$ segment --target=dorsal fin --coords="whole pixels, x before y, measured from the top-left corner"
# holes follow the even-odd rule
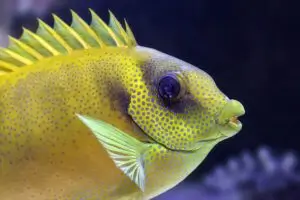
[[[20,67],[31,65],[45,58],[63,54],[70,54],[73,50],[95,48],[104,48],[107,46],[122,47],[133,47],[137,45],[135,38],[127,22],[125,20],[125,30],[113,14],[113,13],[109,11],[110,20],[108,26],[94,11],[90,9],[90,11],[92,18],[90,25],[89,25],[80,17],[75,12],[71,10],[72,18],[72,24],[68,25],[54,14],[54,24],[53,28],[38,18],[39,25],[37,30],[35,33],[25,28],[21,37],[17,39],[10,37],[10,43],[8,47],[0,49],[0,75],[15,71]]]

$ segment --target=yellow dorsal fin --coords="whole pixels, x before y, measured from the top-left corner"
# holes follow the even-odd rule
[[[90,9],[90,10],[92,17],[91,27],[102,40],[104,40],[107,45],[112,46],[124,46],[124,44],[121,40],[108,25],[104,22],[103,21],[94,11]]]
[[[49,55],[59,55],[59,52],[51,45],[42,38],[36,34],[25,28],[23,28],[23,34],[21,38],[21,40],[26,41],[24,42],[35,49],[37,49],[42,55],[46,57]]]
[[[78,14],[71,10],[72,18],[72,24],[68,25],[57,16],[53,14],[54,20],[54,24],[53,28],[38,18],[39,25],[37,30],[35,33],[25,28],[21,37],[17,39],[10,37],[10,45],[6,48],[0,49],[0,75],[15,71],[22,67],[33,64],[45,58],[63,54],[69,54],[78,49],[101,48],[105,48],[106,46],[123,47],[132,47],[137,46],[135,38],[127,22],[125,20],[125,30],[116,18],[113,13],[109,11],[110,20],[108,26],[94,11],[90,9],[92,19],[89,26]]]
[[[132,46],[136,46],[137,44],[136,40],[132,31],[129,25],[125,19],[125,24],[126,32],[128,37],[128,41],[131,45]]]
[[[67,43],[74,49],[87,49],[89,46],[74,29],[68,25],[57,16],[54,14],[53,13],[54,21],[54,28]]]
[[[10,72],[15,71],[19,68],[15,66],[14,65],[4,61],[0,60],[0,71],[3,72]]]
[[[25,57],[20,55],[9,49],[2,48],[1,51],[5,52],[8,55],[18,61],[24,64],[25,65],[29,65],[33,63],[34,62],[29,59]]]
[[[110,18],[109,23],[110,26],[113,31],[115,32],[118,37],[122,39],[125,44],[128,44],[129,39],[125,31],[119,22],[111,11],[109,11]]]
[[[9,38],[10,44],[8,48],[13,51],[24,57],[30,58],[33,61],[37,60],[41,60],[43,57],[40,53],[33,49],[29,46],[19,40],[16,39],[10,36]]]
[[[73,50],[72,49],[64,39],[54,30],[48,25],[46,23],[39,19],[39,26],[37,30],[37,34],[43,38],[50,43],[57,49],[62,53],[69,53]]]
[[[71,26],[75,31],[81,35],[82,39],[84,39],[90,46],[95,47],[100,47],[105,45],[101,38],[97,37],[96,33],[88,26],[85,21],[76,14],[72,9],[71,11],[73,20]]]

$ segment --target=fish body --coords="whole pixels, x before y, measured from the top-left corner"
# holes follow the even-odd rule
[[[65,25],[59,18],[55,17],[56,28],[52,29],[40,21],[40,28],[37,34],[26,31],[20,40],[11,40],[14,44],[0,53],[0,66],[3,74],[0,78],[0,199],[12,200],[17,199],[29,200],[64,199],[147,199],[152,198],[171,188],[183,180],[197,167],[216,144],[240,131],[241,124],[231,118],[245,113],[242,106],[238,101],[228,99],[217,87],[208,74],[185,62],[155,50],[137,45],[129,27],[124,31],[112,14],[110,26],[105,25],[92,11],[93,20],[90,26],[84,23],[73,11],[73,26]],[[81,114],[89,118],[81,118]]]

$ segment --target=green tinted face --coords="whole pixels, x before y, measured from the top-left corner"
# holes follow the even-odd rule
[[[189,150],[196,149],[202,141],[220,138],[225,134],[230,135],[237,131],[237,128],[232,129],[233,126],[228,126],[228,123],[237,123],[237,121],[230,120],[237,112],[232,112],[231,106],[223,111],[230,101],[216,86],[214,82],[210,76],[201,70],[177,59],[166,55],[159,52],[143,48],[141,51],[146,53],[149,57],[141,68],[142,79],[132,84],[134,88],[129,107],[129,113],[134,120],[142,129],[147,134],[156,141],[163,144],[169,148],[179,150]]]

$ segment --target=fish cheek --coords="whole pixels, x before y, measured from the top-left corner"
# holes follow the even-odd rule
[[[131,131],[127,133],[141,140],[146,141],[148,140],[148,138],[140,127],[135,123],[133,118],[128,112],[130,104],[131,98],[130,94],[127,91],[125,87],[121,84],[113,84],[108,87],[108,92],[111,104],[110,105],[111,109],[116,112],[119,113],[118,118],[118,122],[122,121],[126,123],[128,128],[127,131]]]
[[[171,113],[178,114],[188,114],[190,110],[202,110],[202,107],[200,103],[196,101],[188,95],[186,95],[183,97],[175,101],[171,102],[168,103],[161,99],[158,101],[160,105],[160,106],[164,107],[170,111]]]
[[[127,120],[129,119],[128,110],[130,100],[130,96],[129,94],[124,87],[119,83],[115,83],[117,84],[106,84],[110,86],[106,89],[108,90],[107,94],[109,95],[110,102],[110,106],[113,111],[117,111],[122,115],[120,116],[127,118]]]

